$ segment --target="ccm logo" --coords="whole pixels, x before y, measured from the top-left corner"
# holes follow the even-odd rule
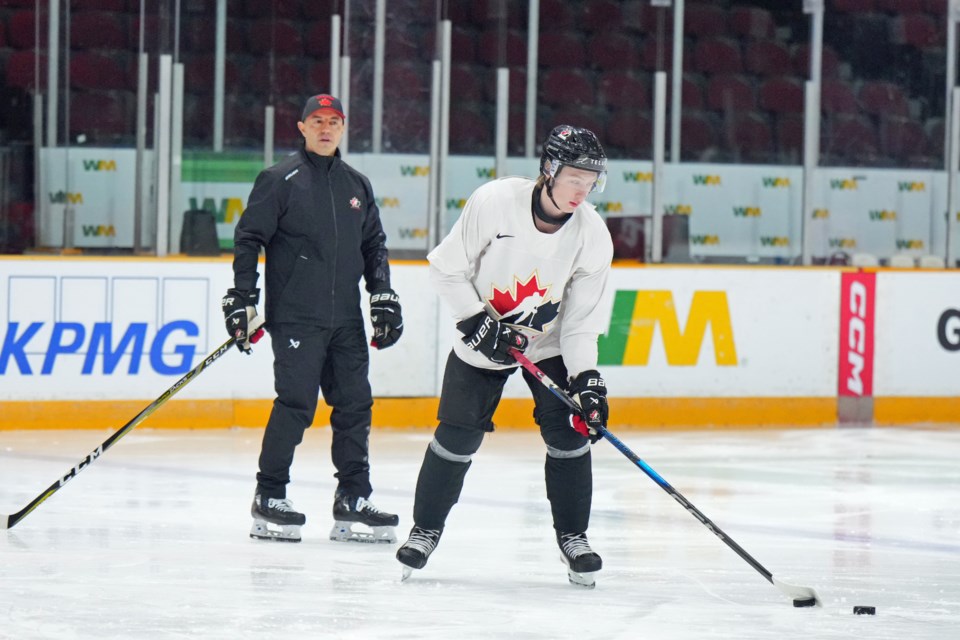
[[[868,397],[873,394],[875,287],[875,273],[852,273],[842,275],[842,282],[838,392],[841,396]]]

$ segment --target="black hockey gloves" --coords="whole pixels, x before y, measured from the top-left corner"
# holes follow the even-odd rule
[[[239,350],[247,354],[251,354],[251,345],[259,341],[264,332],[255,308],[259,301],[260,290],[240,291],[236,289],[230,289],[222,299],[222,308],[225,319],[225,325],[229,335],[236,338],[236,344]],[[252,335],[248,335],[248,329],[255,326],[256,328]]]
[[[371,294],[370,301],[371,320],[373,327],[373,335],[370,345],[378,349],[385,349],[396,343],[403,331],[403,325],[401,313],[401,308],[398,295],[390,288],[376,290]]]
[[[570,420],[571,426],[582,435],[589,438],[592,444],[601,437],[598,431],[598,427],[606,428],[609,411],[606,396],[607,392],[605,384],[598,371],[594,370],[582,371],[576,378],[571,379],[570,392],[582,409],[582,415],[571,411]]]
[[[527,346],[528,342],[526,337],[512,328],[493,319],[485,310],[458,323],[457,327],[464,335],[462,341],[469,347],[485,356],[494,363],[502,365],[511,365],[517,362],[509,353],[511,347],[523,352]]]

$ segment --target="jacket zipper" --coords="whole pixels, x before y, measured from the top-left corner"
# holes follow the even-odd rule
[[[334,168],[331,164],[327,177],[327,184],[329,192],[333,222],[334,247],[332,268],[331,289],[331,326],[336,326],[335,320],[336,310],[335,291],[336,285],[339,244],[337,221],[337,210],[332,187],[333,183],[331,174]]]

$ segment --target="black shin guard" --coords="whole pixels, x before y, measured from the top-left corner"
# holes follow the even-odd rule
[[[449,512],[459,499],[465,476],[472,462],[453,462],[442,458],[428,448],[425,455],[418,479],[415,496],[414,515],[414,522],[417,526],[427,529],[442,530]]]
[[[572,458],[557,458],[547,455],[545,465],[545,474],[547,495],[550,502],[555,528],[559,531],[569,533],[581,533],[587,531],[592,501],[592,468],[590,451],[583,455]]]

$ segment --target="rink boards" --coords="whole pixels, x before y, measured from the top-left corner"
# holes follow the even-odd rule
[[[960,412],[960,274],[950,271],[813,269],[748,267],[630,266],[614,268],[610,326],[599,344],[600,366],[611,392],[611,426],[664,427],[830,426],[850,415],[879,424],[955,421]],[[233,283],[230,259],[37,258],[0,258],[0,429],[85,427],[118,429],[225,341],[219,297]],[[395,348],[370,354],[375,426],[433,426],[445,359],[456,336],[450,313],[430,290],[425,262],[394,263],[393,284],[401,298],[406,332]],[[263,426],[273,400],[272,357],[267,339],[248,357],[233,350],[185,386],[147,422],[153,427]],[[519,374],[511,377],[495,421],[502,427],[532,427],[530,395]],[[321,405],[316,423],[326,425],[328,411]]]

